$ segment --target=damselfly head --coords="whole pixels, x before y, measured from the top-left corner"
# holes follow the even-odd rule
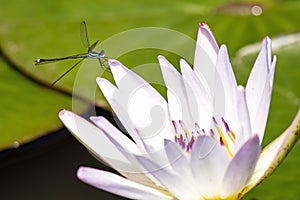
[[[36,58],[35,63],[40,63],[40,60],[42,59],[37,59]]]

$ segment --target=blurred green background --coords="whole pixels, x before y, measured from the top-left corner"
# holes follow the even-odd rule
[[[268,35],[273,41],[273,53],[279,57],[275,77],[273,95],[265,139],[263,145],[267,144],[285,130],[291,122],[300,105],[299,79],[300,75],[300,1],[296,0],[233,1],[219,0],[184,1],[176,0],[161,1],[157,0],[134,0],[130,1],[114,0],[90,1],[80,0],[66,1],[11,0],[1,2],[0,11],[0,106],[0,150],[16,148],[20,145],[34,140],[39,137],[59,130],[62,126],[58,119],[57,114],[60,108],[72,109],[72,87],[77,74],[76,69],[65,77],[52,88],[48,87],[56,78],[70,67],[74,62],[68,61],[39,66],[34,66],[34,60],[38,58],[47,58],[65,56],[86,51],[80,42],[79,29],[80,22],[84,20],[87,22],[90,40],[92,42],[98,39],[102,41],[121,32],[135,28],[146,27],[162,27],[178,31],[195,39],[199,22],[204,21],[209,24],[219,44],[225,43],[228,48],[237,78],[239,83],[244,84],[253,64],[263,38]],[[247,194],[244,199],[299,199],[300,155],[300,146],[296,145],[293,150],[282,165],[270,178]],[[157,55],[161,54],[167,57],[177,67],[179,55],[157,49],[142,49],[129,52],[119,57],[114,57],[114,50],[107,50],[107,56],[119,59],[128,67],[132,67],[149,63],[157,63]],[[185,48],[193,54],[193,47],[184,47],[183,41],[171,41],[172,45],[179,49]],[[91,75],[83,78],[83,82],[95,84],[95,74],[91,71]],[[101,95],[97,94],[96,104],[105,107]],[[85,113],[89,107],[85,103],[76,112]],[[114,45],[111,49],[123,48],[123,43]]]

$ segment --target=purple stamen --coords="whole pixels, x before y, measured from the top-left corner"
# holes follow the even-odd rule
[[[178,135],[178,128],[176,123],[173,119],[172,122],[176,135],[177,133]]]
[[[221,136],[220,138],[220,142],[221,146],[224,146],[225,145],[223,140]]]
[[[210,128],[210,133],[211,137],[213,137],[214,139],[215,134],[213,130],[211,129]]]
[[[200,134],[200,127],[197,122],[196,124],[195,122],[195,129],[198,134]]]
[[[212,119],[215,125],[217,126],[218,124],[214,116]]]
[[[184,136],[180,135],[179,140],[179,141],[182,145],[183,141],[183,137]]]
[[[185,128],[184,124],[182,120],[179,120],[179,123],[182,128]]]
[[[198,136],[201,135],[209,136],[218,141],[219,145],[226,147],[228,150],[228,143],[226,136],[228,135],[232,142],[234,142],[235,136],[233,132],[230,129],[228,124],[222,116],[220,119],[220,124],[222,127],[219,126],[217,121],[215,117],[212,117],[212,121],[214,125],[214,127],[210,129],[205,130],[201,128],[197,122],[194,123],[194,130],[188,130],[185,126],[184,122],[181,120],[172,120],[172,123],[174,127],[175,131],[175,142],[184,150],[188,152],[192,150],[194,144]],[[225,128],[227,135],[224,135],[222,129],[223,129]]]
[[[223,117],[221,119],[225,127],[226,131],[226,132],[230,132],[230,130],[229,126]]]
[[[192,149],[192,147],[195,141],[194,137],[193,135],[189,143],[188,148],[191,149]]]

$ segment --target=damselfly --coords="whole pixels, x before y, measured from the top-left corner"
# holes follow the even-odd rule
[[[108,67],[108,59],[105,55],[104,49],[99,52],[97,52],[93,51],[97,44],[98,44],[99,40],[95,41],[91,46],[88,37],[87,27],[85,21],[83,21],[82,23],[81,21],[80,31],[81,39],[83,46],[87,48],[87,52],[85,53],[78,54],[59,58],[41,59],[39,59],[35,60],[35,65],[47,64],[50,63],[63,60],[74,59],[80,59],[79,61],[75,63],[75,64],[59,77],[51,84],[51,87],[55,84],[61,79],[68,73],[72,70],[85,59],[88,58],[95,58],[99,60],[100,65],[103,69],[107,69],[105,68]]]

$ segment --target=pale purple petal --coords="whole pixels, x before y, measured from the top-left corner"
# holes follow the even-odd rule
[[[111,101],[114,97],[116,95],[119,93],[118,89],[110,82],[107,80],[106,79],[97,77],[96,80],[96,81],[104,96],[110,105],[111,103]]]
[[[225,148],[221,147],[212,137],[208,136],[199,136],[193,146],[191,154],[191,162],[192,170],[194,177],[197,186],[204,198],[209,199],[216,199],[220,196],[220,192],[222,188],[222,182],[225,172],[230,161],[230,157]]]
[[[275,72],[276,57],[274,57],[271,68],[264,86],[262,86],[263,90],[263,92],[260,98],[260,101],[258,106],[257,104],[258,113],[257,111],[256,116],[253,122],[251,120],[252,126],[252,131],[258,133],[258,134],[260,138],[260,142],[262,142],[264,135],[269,111],[272,93],[273,85],[274,72]],[[249,105],[250,101],[248,104],[249,109],[253,105]],[[249,113],[251,113],[250,110]]]
[[[272,90],[274,70],[275,66],[275,61],[271,64],[271,41],[267,36],[262,43],[262,47],[256,60],[247,82],[246,89],[246,96],[249,109],[250,115],[251,124],[253,132],[255,132],[259,134],[261,141],[263,136],[267,119],[270,102],[271,98],[269,97]],[[262,113],[261,108],[264,108]],[[271,72],[272,75],[270,75],[270,70]],[[263,103],[266,105],[261,105]]]
[[[122,155],[112,143],[108,140],[103,132],[95,126],[81,117],[69,111],[65,110],[61,110],[59,113],[59,118],[72,134],[84,145],[90,150],[94,153],[101,158],[105,158],[118,159],[124,162],[128,162],[126,158]]]
[[[205,82],[205,78],[199,78],[185,60],[181,59],[180,62],[181,69],[182,75],[188,96],[187,98],[190,106],[194,109],[191,110],[192,113],[194,122],[196,122],[200,125],[202,129],[207,130],[210,128],[212,116],[212,100],[208,87]]]
[[[107,120],[104,117],[100,116],[98,117],[90,117],[90,118],[103,132],[110,141],[117,147],[119,146],[119,149],[129,152],[133,154],[141,154],[142,152],[137,148],[136,144],[115,127]]]
[[[190,180],[190,184],[193,185],[193,179],[190,168],[190,156],[187,155],[185,151],[181,149],[179,145],[169,140],[165,140],[165,151],[168,158],[169,163],[171,166],[171,167],[175,174],[176,173],[180,174],[187,179]]]
[[[103,117],[91,117],[91,119],[103,132],[106,136],[124,156],[129,160],[131,164],[131,165],[130,169],[129,166],[126,171],[121,171],[120,173],[130,180],[134,180],[135,182],[142,183],[145,185],[149,186],[153,186],[157,181],[152,177],[148,177],[144,170],[144,169],[136,159],[134,155],[152,156],[157,155],[157,156],[162,162],[165,155],[161,155],[165,152],[163,150],[152,152],[148,152],[140,151],[135,144]]]
[[[124,136],[120,135],[118,131],[107,126],[103,125],[106,129],[100,130],[95,126],[79,116],[71,112],[66,110],[62,110],[59,114],[60,119],[69,130],[93,155],[113,168],[123,175],[132,180],[151,186],[155,184],[149,177],[142,173],[143,168],[140,168],[139,164],[132,155],[133,152],[138,152],[137,148],[134,148],[132,143],[127,147],[115,141],[115,137],[120,137],[117,141],[125,140]],[[106,131],[110,131],[113,136],[105,137],[109,135]],[[128,140],[126,140],[128,145]]]
[[[168,190],[168,191],[179,199],[188,200],[200,200],[202,199],[200,195],[190,183],[190,181],[184,177],[177,173],[174,173],[172,169],[171,171],[171,166],[161,166],[153,161],[150,160],[144,157],[139,156],[135,156],[148,172],[150,174],[158,180],[160,184]],[[159,162],[159,159],[158,161],[155,162]]]
[[[244,87],[242,86],[238,86],[237,95],[237,105],[239,121],[239,129],[236,134],[235,147],[234,152],[237,152],[244,144],[248,139],[252,137],[253,133],[251,127],[250,121],[249,112],[246,100],[245,91]]]
[[[216,65],[218,50],[219,52],[219,48],[214,37],[207,24],[203,22],[199,24],[199,26],[197,39],[196,46],[194,60],[194,71],[195,71],[197,75],[205,77],[206,81],[211,89],[212,86],[213,88],[214,82]]]
[[[194,122],[192,114],[192,109],[189,104],[187,92],[181,75],[163,56],[159,56],[158,58],[163,76],[167,89],[168,93],[167,94],[168,96],[169,110],[171,117],[172,120],[181,120],[185,123],[186,127],[191,131],[194,126]]]
[[[169,166],[169,161],[165,151],[166,151],[165,145],[164,144],[164,148],[159,149],[155,148],[154,149],[152,145],[149,145],[149,143],[145,143],[145,139],[142,139],[142,138],[144,134],[140,130],[136,130],[138,134],[139,135],[141,136],[141,140],[143,147],[145,151],[145,154],[141,156],[143,156],[155,161],[159,160],[161,166]],[[156,181],[155,178],[154,181]]]
[[[222,45],[220,48],[217,60],[217,67],[218,77],[221,81],[219,86],[220,90],[224,90],[215,94],[216,100],[220,105],[219,107],[223,106],[225,110],[224,111],[224,115],[222,116],[230,126],[231,129],[235,132],[237,132],[239,127],[238,111],[237,104],[237,83],[230,63],[228,54],[227,49],[225,45]],[[217,115],[214,116],[217,117]]]
[[[256,165],[260,152],[260,144],[258,135],[255,135],[246,142],[237,153],[232,160],[229,165],[227,169],[224,177],[222,186],[221,191],[221,198],[231,197],[238,194],[246,185],[251,178],[253,174]]]
[[[178,100],[178,96],[169,90],[167,90],[168,107],[169,115],[170,120],[178,121],[179,120],[183,120],[183,112],[181,107],[181,103],[179,99]]]
[[[157,189],[151,188],[134,182],[112,173],[100,170],[90,168],[86,167],[80,167],[77,173],[78,178],[84,182],[88,184],[92,185],[97,188],[125,197],[133,199],[149,200],[150,199],[173,199],[170,195],[166,195],[164,191],[159,191],[157,187]]]

